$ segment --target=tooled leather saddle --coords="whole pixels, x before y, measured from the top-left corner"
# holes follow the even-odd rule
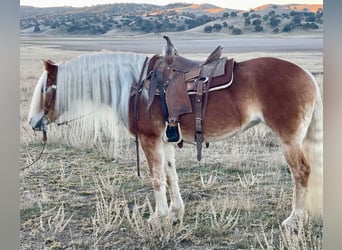
[[[164,119],[167,123],[164,140],[167,142],[174,142],[182,146],[181,130],[179,122],[179,118],[182,114],[191,113],[195,109],[196,118],[195,119],[195,140],[197,144],[197,159],[201,160],[201,152],[203,139],[202,134],[202,118],[205,113],[209,92],[222,89],[230,86],[233,80],[233,75],[234,59],[221,58],[222,46],[218,46],[209,56],[204,62],[193,61],[184,57],[180,56],[168,37],[164,36],[167,42],[163,55],[154,55],[150,60],[147,72],[147,76],[144,82],[144,86],[148,91],[148,109],[149,109],[155,97],[159,96],[161,102]],[[195,107],[192,106],[189,95],[196,95],[196,100]],[[203,92],[205,94],[203,99]]]

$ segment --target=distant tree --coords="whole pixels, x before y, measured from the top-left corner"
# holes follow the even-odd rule
[[[262,32],[263,31],[263,27],[260,25],[256,25],[255,28],[255,32]]]
[[[251,23],[249,18],[246,18],[244,24],[244,26],[247,26],[251,24]]]
[[[300,14],[297,14],[293,16],[291,21],[294,27],[302,25],[301,24],[301,19],[302,19]]]
[[[274,10],[270,10],[272,11],[269,11],[268,15],[271,16],[275,15],[275,11]]]
[[[210,25],[206,25],[204,28],[204,32],[209,33],[213,32],[212,31],[212,26]]]
[[[141,16],[137,16],[136,18],[135,16],[134,22],[138,24],[139,25],[141,25],[143,21],[143,18]]]
[[[322,24],[323,24],[323,10],[320,8],[319,8],[316,13],[317,21],[315,22]]]
[[[279,28],[275,28],[275,30],[274,28],[272,32],[275,33],[279,33],[280,29]]]
[[[183,25],[178,26],[176,27],[176,31],[184,31],[185,30],[185,26]]]
[[[261,15],[254,13],[252,15],[251,13],[251,18],[261,18]]]
[[[318,29],[319,27],[317,24],[312,22],[313,23],[305,23],[303,26],[304,29]]]
[[[252,23],[252,24],[258,26],[256,25],[261,25],[262,21],[259,19],[255,19]]]
[[[249,16],[249,12],[244,12],[243,15],[243,17],[248,17]]]
[[[283,28],[282,31],[285,32],[290,32],[292,30],[292,26],[290,24],[286,24]]]
[[[237,12],[233,11],[232,11],[230,15],[232,17],[236,17],[237,16]]]
[[[232,33],[234,35],[238,35],[242,34],[242,30],[238,28],[233,28]]]
[[[272,19],[271,17],[270,22],[271,27],[274,27],[279,26],[277,25],[281,23],[281,19],[273,18]]]
[[[157,32],[158,33],[162,32],[163,30],[164,32],[164,28],[162,23],[157,22],[155,25],[155,29]]]
[[[229,17],[229,13],[228,12],[224,12],[222,16],[224,18],[228,18]]]
[[[222,25],[225,29],[226,28],[228,27],[228,23],[227,22],[223,22]]]
[[[41,30],[39,26],[39,24],[36,24],[34,28],[34,32],[40,32]]]
[[[222,29],[222,25],[220,24],[214,24],[213,26],[213,30],[216,31],[220,31]]]
[[[309,15],[311,16],[307,16],[305,19],[306,22],[316,22],[316,16],[314,15]]]
[[[319,18],[323,17],[323,9],[319,8],[316,13],[316,17]]]
[[[282,13],[282,15],[281,15],[283,18],[290,19],[290,15],[286,13]]]
[[[290,12],[290,16],[295,16],[297,12],[293,10]]]
[[[144,19],[141,24],[141,30],[144,32],[148,33],[152,32],[152,31],[154,28],[153,22],[149,21],[151,20]]]

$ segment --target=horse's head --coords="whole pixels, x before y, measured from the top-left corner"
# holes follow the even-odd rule
[[[35,88],[30,108],[28,120],[32,128],[37,131],[46,131],[47,125],[55,120],[55,105],[57,82],[57,74],[58,66],[53,61],[49,60],[44,60],[43,62],[45,69],[38,82]]]

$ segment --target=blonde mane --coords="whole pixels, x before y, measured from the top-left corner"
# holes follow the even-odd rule
[[[118,130],[118,127],[128,127],[129,98],[132,84],[138,80],[146,56],[141,54],[122,52],[103,52],[79,56],[71,60],[58,63],[57,86],[55,109],[57,120],[61,121],[83,117],[73,122],[72,126],[77,137],[87,142],[93,142],[104,136],[110,140],[117,140],[122,134],[122,129]]]
[[[77,103],[88,104],[102,104],[110,106],[119,116],[126,126],[128,123],[128,101],[132,84],[138,80],[143,64],[143,62],[146,56],[134,53],[110,53],[98,53],[80,56],[72,60],[59,63],[58,67],[57,84],[56,108],[57,116],[61,115],[66,111],[72,109]]]

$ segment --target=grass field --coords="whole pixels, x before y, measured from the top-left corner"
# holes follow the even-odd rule
[[[53,124],[49,128],[47,145],[41,159],[31,167],[20,172],[20,239],[21,249],[322,249],[322,239],[323,223],[321,218],[315,219],[310,218],[294,232],[281,228],[280,224],[291,212],[292,183],[291,176],[281,152],[278,142],[267,127],[259,125],[243,134],[220,142],[210,144],[209,148],[203,150],[203,160],[197,163],[195,145],[185,145],[183,149],[176,149],[176,157],[180,188],[185,205],[184,226],[166,224],[164,226],[146,223],[155,202],[148,174],[146,160],[142,160],[142,178],[136,178],[134,140],[130,137],[115,154],[110,149],[111,143],[104,140],[97,144],[87,145],[80,143],[77,137],[72,135],[69,127],[58,127]],[[87,51],[67,50],[45,46],[43,41],[39,44],[30,43],[26,41],[20,48],[20,168],[24,167],[39,155],[42,148],[40,133],[34,133],[27,123],[27,117],[30,100],[35,85],[43,69],[40,59],[50,58],[57,61],[88,53]],[[285,51],[235,53],[223,54],[238,61],[261,56],[274,56],[289,60],[302,66],[313,74],[323,90],[323,72],[322,51]],[[203,53],[183,54],[194,59],[204,59],[207,54]]]

